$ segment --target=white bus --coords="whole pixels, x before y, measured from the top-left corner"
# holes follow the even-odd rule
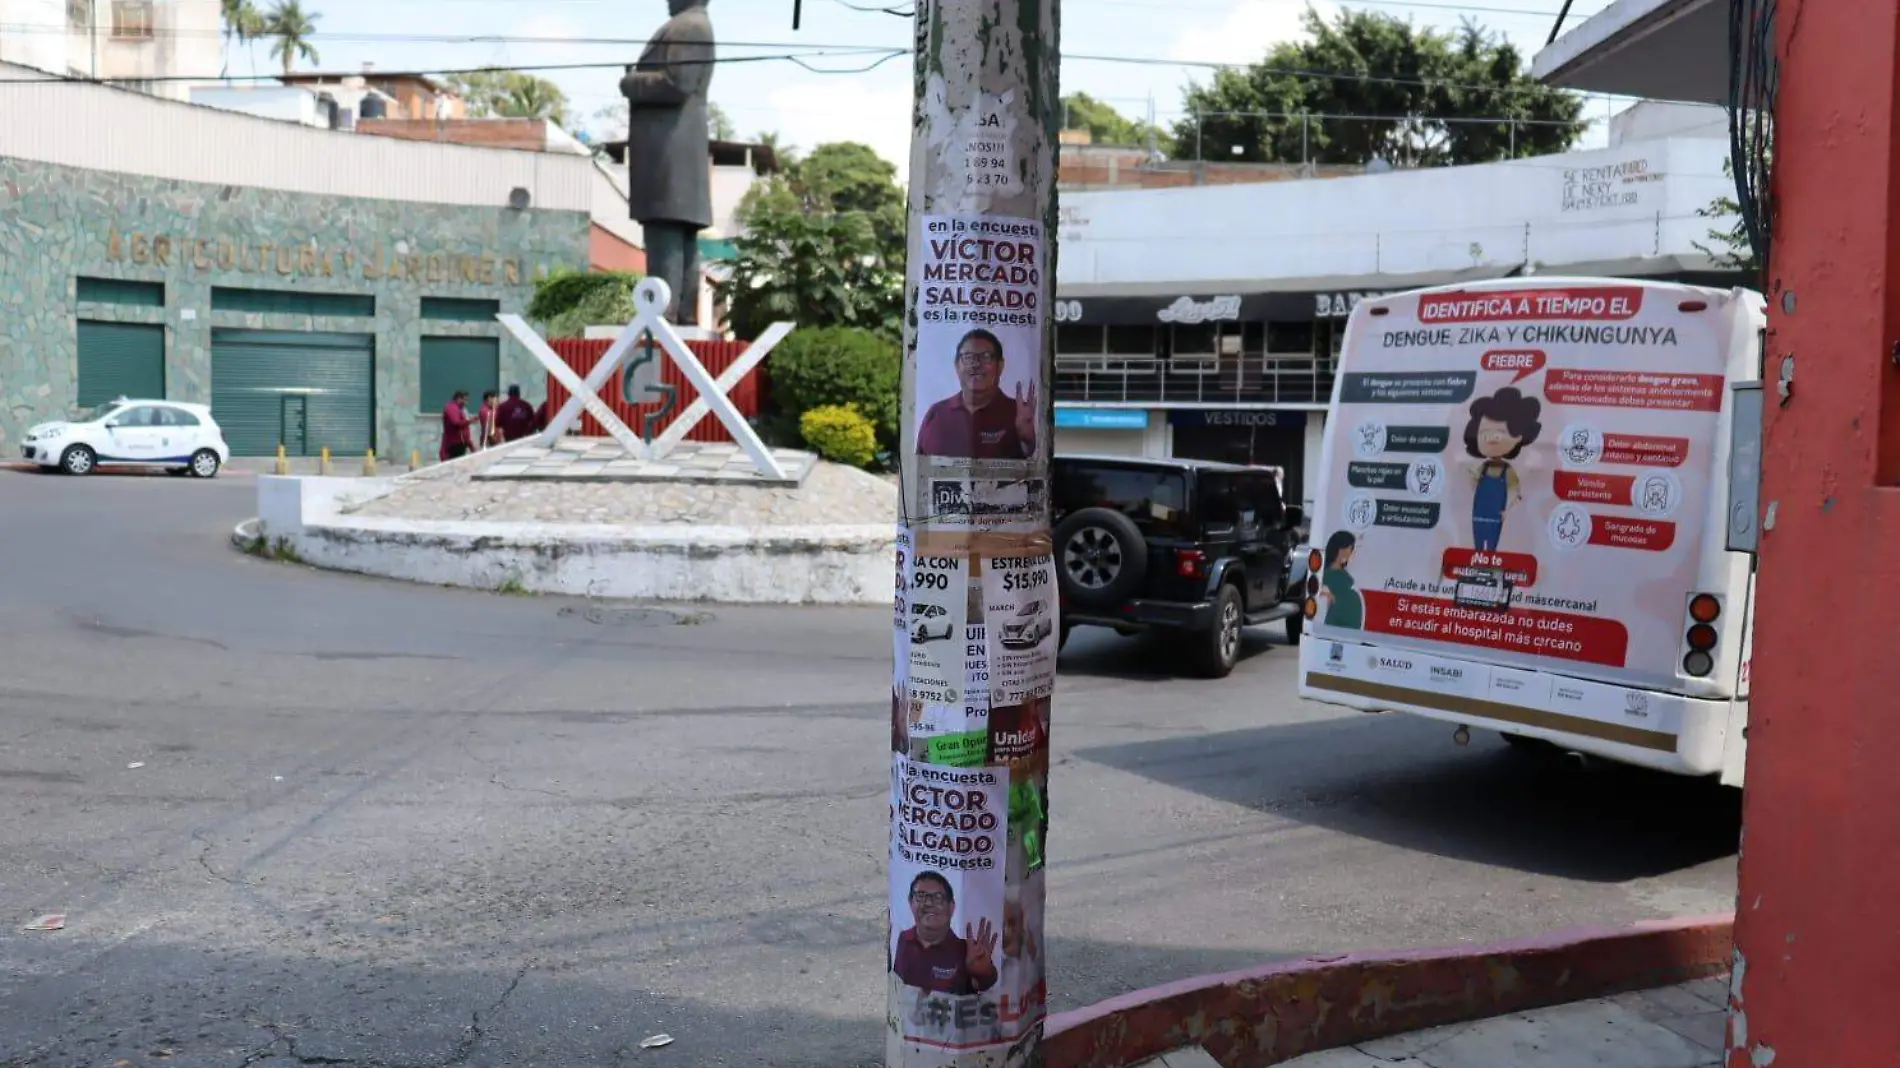
[[[1454,724],[1460,745],[1479,728],[1500,731],[1509,740],[1740,785],[1744,773],[1754,556],[1730,549],[1731,448],[1758,471],[1761,296],[1678,284],[1592,278],[1538,278],[1430,289],[1365,300],[1349,318],[1329,416],[1307,560],[1299,693],[1307,698],[1375,712],[1404,712]],[[1745,493],[1733,504],[1737,530],[1752,529],[1754,506]],[[1731,438],[1738,406],[1745,411],[1741,436]]]

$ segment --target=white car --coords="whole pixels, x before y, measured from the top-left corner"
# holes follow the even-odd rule
[[[168,401],[121,399],[102,405],[76,420],[41,423],[27,430],[22,449],[25,460],[76,475],[87,475],[100,466],[129,466],[166,468],[174,473],[209,479],[217,475],[231,453],[207,405]]]
[[[912,635],[913,641],[918,644],[951,639],[953,630],[953,622],[948,612],[943,606],[932,604],[913,604],[911,608],[914,625]]]
[[[1054,631],[1054,625],[1044,603],[1040,601],[1030,601],[1022,606],[1014,617],[1001,623],[1000,643],[1006,648],[1015,649],[1032,648],[1048,637]]]

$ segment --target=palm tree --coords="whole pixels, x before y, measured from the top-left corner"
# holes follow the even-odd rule
[[[544,79],[518,75],[508,80],[505,97],[497,111],[503,116],[530,118],[547,118],[559,126],[566,126],[568,101],[558,86]]]
[[[228,72],[229,51],[233,40],[240,44],[247,44],[264,33],[266,24],[265,19],[251,0],[221,0],[221,16],[224,28],[225,60],[223,73]]]
[[[289,75],[296,58],[300,56],[313,64],[319,61],[318,53],[307,39],[315,33],[315,22],[322,16],[315,12],[306,13],[302,10],[299,0],[278,0],[265,17],[264,35],[277,38],[269,54],[281,59],[284,74]]]

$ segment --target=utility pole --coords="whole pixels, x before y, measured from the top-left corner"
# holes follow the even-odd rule
[[[1900,260],[1900,216],[1892,210],[1900,190],[1900,9],[1890,4],[1792,4],[1753,6],[1774,33],[1773,112],[1773,214],[1765,287],[1769,313],[1762,378],[1767,399],[1753,671],[1727,1068],[1893,1065],[1900,1046],[1900,1022],[1888,994],[1900,984],[1900,933],[1892,911],[1900,878],[1900,780],[1891,767],[1900,749],[1900,717],[1892,712],[1900,671],[1892,646],[1900,630],[1900,571],[1892,563],[1900,534]],[[1837,124],[1853,115],[1852,135]]]
[[[1060,628],[1050,527],[1053,348],[1058,124],[1058,0],[917,0],[915,20],[915,93],[910,179],[901,434],[902,485],[894,630],[889,959],[885,1062],[891,1068],[998,1068],[1039,1065],[1047,997],[1043,935],[1050,717]]]

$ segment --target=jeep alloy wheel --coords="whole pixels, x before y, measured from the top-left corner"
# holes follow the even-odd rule
[[[1102,527],[1086,526],[1074,532],[1064,547],[1063,566],[1068,575],[1080,586],[1093,590],[1104,589],[1113,583],[1120,573],[1124,562],[1120,543],[1111,532]]]

